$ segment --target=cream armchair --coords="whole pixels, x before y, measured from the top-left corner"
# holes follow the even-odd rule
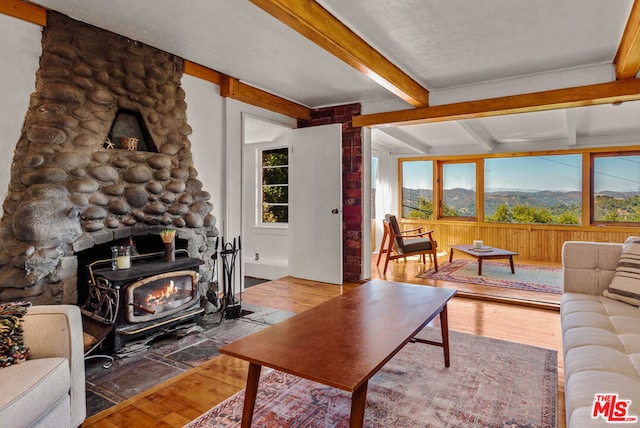
[[[0,427],[79,427],[86,417],[85,378],[82,322],[79,307],[71,305],[43,305],[30,307],[24,319],[23,325],[25,345],[30,349],[30,358],[22,363],[0,369]]]

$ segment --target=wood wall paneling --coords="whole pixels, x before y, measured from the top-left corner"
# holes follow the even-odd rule
[[[425,220],[408,220],[404,219],[400,221],[404,230],[418,227],[435,230],[434,236],[438,243],[440,251],[449,251],[449,245],[471,244],[475,240],[483,240],[486,245],[511,250],[519,253],[518,259],[532,261],[560,263],[563,243],[567,241],[622,242],[629,236],[638,234],[637,228],[611,227],[581,227],[529,225],[510,225],[472,222],[456,222]]]

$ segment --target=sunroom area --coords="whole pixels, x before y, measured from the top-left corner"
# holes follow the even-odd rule
[[[371,183],[373,275],[390,279],[375,262],[382,247],[384,217],[388,214],[396,215],[402,230],[431,230],[438,243],[438,253],[441,264],[448,262],[452,246],[481,241],[484,245],[516,252],[515,262],[560,267],[564,241],[623,242],[629,236],[636,235],[640,221],[640,129],[634,120],[640,107],[637,102],[622,103],[482,118],[466,119],[391,128],[377,128],[372,133],[372,156]],[[433,264],[422,265],[410,257],[408,263],[393,261],[391,277],[400,273],[403,280],[416,280],[415,276],[434,268]],[[559,303],[559,296],[536,296],[535,300]]]

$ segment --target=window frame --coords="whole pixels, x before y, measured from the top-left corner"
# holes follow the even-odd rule
[[[580,225],[573,225],[538,223],[490,223],[493,225],[562,228],[578,228],[587,229],[591,227],[612,227],[635,228],[640,227],[640,222],[612,222],[594,221],[594,199],[593,195],[594,183],[594,171],[593,166],[595,158],[610,156],[640,156],[640,145],[614,147],[579,149],[557,150],[537,152],[508,152],[492,154],[483,154],[452,156],[430,156],[398,157],[398,192],[402,196],[403,186],[402,178],[403,162],[424,161],[430,161],[434,162],[433,171],[433,201],[435,214],[433,219],[413,219],[402,215],[402,197],[398,198],[398,212],[401,219],[409,221],[450,222],[473,222],[484,223],[484,160],[489,158],[542,156],[570,154],[578,154],[582,156],[582,183],[581,187],[582,197],[582,217]],[[467,217],[441,216],[443,191],[442,164],[453,163],[465,163],[476,162],[476,217]]]
[[[258,191],[256,193],[256,224],[258,227],[279,228],[287,228],[290,222],[265,222],[263,210],[265,204],[272,206],[287,206],[287,219],[289,218],[290,212],[290,198],[287,191],[287,203],[271,203],[265,202],[264,186],[264,169],[287,168],[287,182],[285,186],[289,188],[291,152],[291,148],[285,144],[280,145],[271,145],[257,149],[257,160],[256,164],[257,170],[256,178]],[[268,152],[277,151],[287,149],[287,164],[268,167],[263,166],[263,153]],[[281,183],[277,186],[283,186]]]
[[[437,161],[437,176],[436,180],[437,194],[437,207],[433,211],[437,213],[436,218],[440,220],[453,221],[482,221],[482,215],[479,208],[484,205],[480,203],[480,194],[479,189],[482,182],[480,177],[482,168],[481,164],[483,160],[474,158],[460,158],[458,159],[454,159]],[[475,216],[446,216],[443,214],[444,206],[444,166],[453,164],[473,164],[475,168]],[[436,199],[434,196],[434,203]]]
[[[495,156],[483,159],[483,177],[484,183],[482,195],[482,199],[484,204],[484,221],[489,224],[498,224],[513,225],[517,224],[528,225],[559,225],[575,227],[576,226],[581,226],[584,218],[584,202],[583,188],[584,154],[578,153],[554,152],[556,153],[539,153],[533,152],[525,156]],[[577,179],[578,188],[566,191],[569,192],[580,192],[581,197],[581,201],[579,205],[580,213],[576,216],[578,223],[561,223],[552,221],[550,222],[527,222],[519,221],[503,222],[487,220],[496,213],[489,213],[486,211],[488,198],[491,192],[487,192],[487,183],[491,181],[491,173],[487,173],[487,161],[498,160],[513,161],[511,160],[534,159],[538,158],[550,162],[554,162],[568,168],[574,168],[565,157],[571,156],[580,160],[579,165],[579,173],[573,177],[567,177]],[[546,209],[552,217],[555,206],[550,205],[542,205],[535,208]],[[561,192],[556,190],[546,189],[541,188],[540,191]],[[536,177],[527,175],[526,178],[534,181]],[[567,169],[563,174],[570,176],[570,169]],[[514,204],[512,213],[515,220],[516,214]],[[504,169],[513,169],[506,165],[502,165]],[[536,215],[541,214],[539,210]],[[562,162],[564,157],[565,163]]]
[[[635,156],[640,156],[640,149],[621,152],[622,151],[607,151],[589,154],[589,187],[588,191],[589,199],[589,224],[593,226],[622,226],[626,227],[628,226],[635,227],[640,226],[640,222],[617,221],[597,220],[595,218],[595,167],[595,159],[612,157]]]
[[[436,173],[436,167],[437,169],[436,161],[428,159],[415,159],[411,160],[407,160],[407,162],[431,162],[431,185],[432,197],[430,202],[432,203],[432,217],[428,218],[425,218],[425,220],[432,220],[436,218],[437,213],[435,210],[436,205],[435,200],[437,196]],[[405,208],[404,203],[404,189],[406,184],[404,178],[404,170],[402,164],[400,164],[398,172],[399,193],[400,218],[410,218],[408,217],[404,217],[403,213]],[[413,218],[414,220],[419,218]]]

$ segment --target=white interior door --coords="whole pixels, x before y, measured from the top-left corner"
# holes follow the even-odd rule
[[[293,130],[292,143],[292,161],[290,165],[289,191],[290,195],[290,210],[289,225],[291,229],[291,274],[295,277],[329,283],[343,284],[342,183],[341,123]]]

